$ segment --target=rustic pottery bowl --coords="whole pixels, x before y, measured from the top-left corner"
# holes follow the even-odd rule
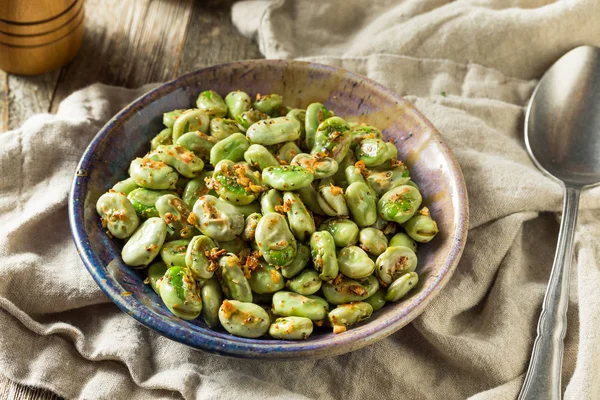
[[[236,357],[275,359],[333,356],[355,350],[382,339],[398,330],[416,318],[447,283],[455,269],[465,244],[468,222],[468,205],[464,180],[459,166],[438,132],[408,101],[375,82],[349,71],[319,64],[291,61],[256,60],[240,62],[207,68],[183,76],[163,85],[134,101],[108,122],[93,140],[82,157],[73,184],[69,202],[70,223],[75,243],[85,265],[102,290],[123,310],[144,325],[167,337],[195,348]],[[233,90],[245,90],[251,95],[271,93],[282,94],[287,105],[304,108],[311,102],[321,102],[341,116],[353,121],[362,122],[381,128],[386,138],[392,140],[399,148],[399,158],[407,164],[423,195],[424,203],[438,222],[440,233],[431,243],[419,246],[419,286],[400,302],[389,303],[365,322],[335,336],[329,329],[316,331],[308,340],[294,342],[265,339],[249,339],[232,336],[222,329],[210,330],[200,318],[195,321],[184,321],[172,315],[149,286],[144,284],[145,272],[133,270],[121,261],[120,252],[122,244],[106,235],[95,209],[96,200],[116,182],[125,178],[130,160],[147,152],[150,139],[161,130],[163,113],[175,109],[192,107],[200,91],[212,89],[224,95]]]

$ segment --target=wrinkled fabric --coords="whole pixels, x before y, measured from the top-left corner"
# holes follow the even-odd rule
[[[95,85],[72,95],[62,103],[56,115],[35,115],[19,129],[0,134],[0,263],[3,272],[0,281],[0,372],[20,383],[47,388],[67,398],[104,399],[194,398],[205,399],[390,399],[514,399],[520,389],[536,332],[536,324],[555,251],[563,189],[536,169],[527,155],[523,141],[524,108],[541,74],[563,53],[580,44],[600,45],[600,3],[593,0],[555,2],[539,0],[485,1],[455,1],[429,0],[364,2],[357,0],[333,1],[285,0],[272,2],[246,1],[233,6],[233,21],[243,34],[256,38],[266,58],[298,58],[342,67],[368,76],[409,99],[437,127],[459,161],[466,180],[470,206],[470,231],[464,254],[450,283],[418,318],[390,337],[353,353],[319,360],[272,362],[229,359],[195,351],[148,330],[123,313],[105,297],[84,268],[70,237],[67,212],[67,196],[78,159],[91,139],[111,116],[150,87],[133,90]],[[600,388],[595,379],[600,366],[600,244],[600,187],[583,192],[575,247],[563,368],[563,388],[566,399],[600,399]]]

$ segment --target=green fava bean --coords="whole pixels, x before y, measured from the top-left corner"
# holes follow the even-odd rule
[[[133,178],[130,177],[126,179],[118,182],[112,187],[112,191],[119,193],[122,193],[127,196],[128,194],[139,187],[133,179]]]
[[[262,214],[258,213],[252,213],[246,217],[244,230],[241,235],[242,239],[249,242],[253,242],[255,239],[255,234],[258,223],[262,217]]]
[[[406,232],[411,238],[420,243],[427,243],[435,237],[439,231],[436,222],[431,217],[428,210],[420,213],[412,217],[402,225]]]
[[[281,95],[277,94],[269,94],[264,96],[258,96],[252,107],[260,112],[265,113],[271,116],[276,116],[280,114],[280,111],[283,107],[283,99]]]
[[[245,205],[234,205],[235,209],[239,212],[245,217],[249,216],[250,214],[257,213],[261,211],[261,207],[259,203],[257,202],[252,202],[252,203]]]
[[[218,248],[217,244],[209,237],[204,235],[197,235],[199,236],[194,236],[188,244],[185,256],[185,264],[189,269],[196,280],[205,279],[213,278],[215,265],[210,261],[206,255],[206,252],[209,252],[213,249]]]
[[[402,276],[394,281],[388,288],[385,296],[385,300],[392,302],[398,301],[406,295],[411,289],[415,288],[418,282],[418,276],[415,272],[411,272]]]
[[[219,248],[226,250],[227,253],[231,253],[236,255],[242,259],[241,253],[248,254],[250,253],[250,245],[243,240],[239,237],[237,237],[232,240],[228,241],[223,241],[219,242]]]
[[[309,295],[307,296],[287,291],[278,291],[273,296],[272,310],[275,315],[287,317],[295,316],[308,318],[314,321],[326,320],[329,307],[326,300],[314,295]]]
[[[236,121],[239,127],[242,132],[246,132],[250,126],[254,124],[259,121],[268,119],[269,115],[256,110],[250,110],[243,112],[238,116],[236,117]]]
[[[351,139],[347,122],[341,118],[337,117],[331,117],[322,122],[319,126],[315,135],[315,144],[311,150],[311,154],[324,154],[325,156],[333,158],[338,163],[342,162],[349,150]]]
[[[206,185],[206,178],[212,179],[213,171],[204,171],[197,177],[192,179],[187,183],[185,187],[182,195],[182,199],[188,208],[192,209],[199,197],[203,196],[207,194],[217,195],[217,193]]]
[[[222,97],[217,93],[211,90],[208,90],[201,92],[197,99],[196,104],[198,109],[203,111],[211,117],[224,117],[227,113],[228,109],[226,104]]]
[[[305,123],[306,145],[308,149],[313,149],[315,142],[315,136],[318,128],[321,123],[334,115],[333,112],[329,111],[323,104],[319,103],[311,103],[307,108],[305,114]]]
[[[292,161],[297,155],[302,153],[302,150],[293,142],[286,142],[281,146],[277,152],[276,158],[282,163],[287,165],[291,163]]]
[[[190,218],[202,233],[218,241],[223,241],[232,240],[242,232],[244,227],[244,216],[232,205],[225,201],[210,195],[206,195],[199,198],[193,208],[194,217]]]
[[[382,139],[382,135],[381,131],[377,128],[372,126],[365,125],[362,125],[351,128],[351,139],[352,137],[351,147],[354,148],[358,146],[362,140],[367,139]]]
[[[131,177],[138,186],[150,189],[155,189],[159,190],[164,189],[174,189],[179,176],[176,171],[165,163],[161,161],[153,160],[149,158],[136,158],[131,162],[129,171]]]
[[[317,202],[325,214],[332,217],[339,216],[345,216],[349,215],[349,211],[344,194],[343,189],[337,186],[329,185],[320,186],[317,196]]]
[[[323,293],[328,302],[336,305],[349,303],[359,301],[363,301],[373,295],[379,288],[379,283],[376,277],[372,275],[363,280],[355,280],[342,276],[340,278],[329,282],[324,282],[322,286]]]
[[[415,213],[421,204],[422,198],[418,190],[411,186],[403,185],[404,186],[399,186],[387,192],[379,199],[377,207],[379,215],[385,220],[402,224],[410,219]]]
[[[389,243],[389,247],[403,246],[406,247],[410,248],[412,251],[416,253],[417,249],[417,243],[406,234],[406,233],[401,232],[396,234],[390,239]]]
[[[306,111],[302,109],[292,109],[285,115],[288,117],[296,119],[300,124],[301,134],[299,139],[301,142],[300,146],[303,147],[306,145],[306,139],[305,137],[306,131],[305,127]]]
[[[380,230],[373,228],[369,227],[361,230],[359,236],[359,240],[362,248],[369,253],[373,255],[378,256],[386,250],[388,246],[388,241],[384,233]]]
[[[112,236],[122,239],[131,236],[138,227],[140,222],[134,207],[125,195],[119,192],[109,192],[102,195],[98,200],[96,204],[96,209],[101,218],[102,225],[107,228]]]
[[[248,94],[242,91],[231,91],[225,98],[225,102],[228,108],[228,114],[229,118],[235,119],[242,113],[251,109],[251,100]]]
[[[270,319],[268,313],[259,305],[232,300],[225,300],[222,304],[219,311],[219,319],[222,326],[232,335],[249,338],[257,338],[266,334],[269,329],[270,323]]]
[[[156,149],[156,153],[159,159],[166,164],[176,169],[179,173],[185,177],[192,178],[200,174],[200,173],[204,167],[204,162],[191,151],[180,145],[172,145],[168,146],[160,146]]]
[[[159,289],[160,281],[164,276],[167,270],[165,264],[161,261],[156,261],[149,266],[148,271],[148,281],[152,288],[156,293],[160,295]]]
[[[124,263],[133,267],[143,267],[151,263],[158,254],[165,241],[167,232],[167,227],[164,221],[160,218],[150,218],[142,223],[123,247],[121,254]]]
[[[339,269],[336,253],[335,243],[331,234],[327,231],[318,231],[313,233],[310,240],[310,244],[312,260],[316,270],[320,272],[319,279],[327,281],[333,279],[338,275]]]
[[[213,118],[210,122],[210,135],[218,140],[222,140],[226,138],[235,133],[240,133],[241,131],[236,121],[232,119],[222,118]]]
[[[318,196],[317,192],[312,184],[306,186],[296,190],[303,202],[309,210],[316,214],[325,215],[325,214],[318,202],[317,198]]]
[[[165,128],[151,140],[150,145],[151,143],[151,150],[155,150],[158,146],[163,145],[171,145],[173,144],[172,137],[172,129],[170,128]]]
[[[262,194],[260,197],[261,213],[264,215],[270,213],[279,212],[277,208],[283,206],[283,197],[281,193],[275,189],[270,189]]]
[[[158,198],[156,202],[156,208],[161,218],[164,220],[168,227],[170,235],[176,238],[189,239],[197,232],[193,225],[188,220],[190,217],[190,211],[181,198],[171,194],[167,194]]]
[[[158,211],[155,206],[157,199],[166,194],[174,194],[174,192],[168,191],[159,191],[142,188],[137,188],[128,194],[127,198],[129,199],[139,217],[145,219],[152,217],[158,217],[159,215]]]
[[[329,321],[333,328],[335,334],[345,332],[348,326],[361,322],[369,318],[373,312],[372,306],[366,302],[355,302],[353,303],[340,305],[328,313]]]
[[[255,234],[255,240],[259,250],[264,258],[269,264],[281,267],[290,264],[294,260],[297,251],[296,240],[288,227],[285,217],[277,213],[267,213],[262,217],[258,223]]]
[[[375,269],[375,264],[364,250],[357,246],[349,246],[339,250],[337,257],[340,272],[347,277],[354,279],[362,279],[367,277],[373,273]]]
[[[360,142],[355,151],[357,159],[364,162],[366,167],[375,167],[390,159],[387,145],[382,139],[365,139]]]
[[[366,182],[361,172],[361,169],[353,165],[351,165],[345,168],[345,177],[348,185],[351,185],[353,183],[366,183]]]
[[[416,268],[417,264],[417,258],[414,252],[409,248],[402,246],[395,247],[389,247],[376,259],[376,273],[380,281],[386,286],[390,284],[401,276],[409,272],[413,272]]]
[[[176,144],[183,147],[188,150],[193,152],[193,153],[198,156],[208,161],[212,147],[219,141],[213,137],[199,131],[195,131],[193,132],[189,132],[184,134],[177,140]]]
[[[355,222],[346,218],[331,218],[324,221],[319,227],[319,231],[328,231],[332,236],[336,247],[344,247],[358,243],[359,229]]]
[[[241,260],[235,254],[229,253],[219,258],[219,264],[221,275],[221,282],[224,294],[227,298],[244,302],[251,303],[253,299],[250,285],[241,267]]]
[[[261,262],[256,268],[251,271],[251,275],[249,281],[250,286],[253,292],[260,294],[269,294],[274,293],[284,288],[285,283],[282,275],[275,267],[264,262]]]
[[[300,340],[307,339],[312,334],[313,328],[313,324],[310,319],[302,317],[285,317],[281,318],[277,318],[270,326],[269,331],[269,335],[275,339],[288,340]]]
[[[386,142],[387,150],[388,150],[388,154],[387,158],[390,160],[396,160],[398,157],[398,149],[394,143],[390,142]]]
[[[315,230],[315,223],[312,216],[302,201],[299,195],[293,192],[285,192],[283,196],[284,208],[287,209],[286,213],[291,231],[298,240],[303,241],[307,241]]]
[[[356,182],[349,185],[344,195],[348,206],[355,222],[361,227],[366,227],[371,225],[377,221],[377,207],[376,200],[366,183]]]
[[[203,133],[209,133],[209,128],[210,118],[204,111],[196,109],[190,109],[185,111],[180,115],[177,118],[172,128],[173,133],[172,135],[172,139],[174,143],[185,133],[193,131],[199,131]]]
[[[226,159],[235,162],[244,161],[244,154],[248,149],[250,145],[246,137],[241,133],[235,133],[231,135],[215,144],[211,150],[210,155],[210,162],[214,167],[220,161]]]
[[[311,184],[314,178],[313,174],[308,171],[304,168],[299,166],[285,165],[268,167],[262,171],[262,178],[263,182],[277,190],[284,191],[293,191],[302,188]]]
[[[161,249],[160,254],[163,261],[168,267],[177,266],[186,266],[186,254],[187,250],[190,240],[185,239],[181,239],[164,243],[163,247]]]
[[[289,264],[281,267],[281,274],[286,278],[292,278],[299,274],[305,267],[308,263],[311,257],[311,252],[309,247],[302,243],[297,243],[297,252],[296,256],[293,261]]]
[[[279,117],[275,118],[271,118],[259,121],[250,126],[247,131],[246,135],[252,144],[271,145],[297,140],[300,136],[300,123],[296,119],[288,117]]]
[[[315,293],[320,289],[322,285],[322,281],[319,277],[319,275],[316,270],[310,269],[306,269],[298,275],[293,278],[288,282],[288,286],[290,290],[296,293],[303,295],[311,295]]]
[[[373,295],[369,297],[365,300],[364,301],[368,303],[372,306],[373,310],[373,311],[377,311],[383,307],[386,303],[385,296],[387,292],[387,288],[380,287]]]
[[[331,177],[338,171],[339,165],[334,159],[327,157],[322,158],[315,155],[311,155],[303,153],[299,153],[291,161],[290,165],[297,165],[303,167],[313,174],[315,179],[321,179]]]
[[[378,196],[381,196],[387,192],[399,186],[405,185],[410,181],[410,177],[408,169],[404,164],[399,164],[390,170],[382,171],[377,171],[371,172],[367,178],[368,183]]]
[[[234,205],[247,205],[253,202],[257,198],[259,193],[263,190],[259,177],[259,173],[251,170],[250,166],[246,163],[240,163],[236,164],[229,160],[221,160],[215,167],[213,175],[213,185],[220,198],[225,200]]]
[[[346,176],[346,169],[350,166],[355,166],[357,161],[353,151],[348,151],[345,157],[339,165],[338,170],[333,177],[338,186],[347,187],[352,182],[348,182]]]
[[[200,293],[200,289],[186,267],[176,266],[168,269],[159,286],[161,299],[170,311],[176,316],[186,320],[192,320],[197,318],[200,314],[202,310],[202,302]]]
[[[201,297],[203,305],[202,312],[205,323],[211,328],[216,328],[219,324],[219,311],[222,301],[222,292],[218,280],[215,278],[211,278],[206,280],[202,286],[201,291]]]
[[[252,144],[244,154],[244,158],[247,163],[253,167],[258,169],[262,171],[266,168],[272,166],[278,166],[281,164],[279,162],[268,149],[261,145],[256,144]]]
[[[163,124],[168,128],[173,128],[174,124],[177,119],[182,113],[186,111],[185,109],[178,109],[163,114]]]

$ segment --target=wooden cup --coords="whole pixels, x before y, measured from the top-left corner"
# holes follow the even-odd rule
[[[84,0],[32,0],[27,2],[17,1],[0,2],[0,69],[17,74],[31,75],[43,73],[60,67],[70,61],[76,54],[81,44],[83,38],[85,17],[83,4]],[[60,11],[58,6],[64,7]]]

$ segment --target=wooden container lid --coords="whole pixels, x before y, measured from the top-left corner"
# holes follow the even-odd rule
[[[67,7],[63,12],[51,19],[37,23],[25,22],[17,22],[6,20],[0,17],[0,32],[5,34],[22,35],[36,35],[49,33],[67,24],[75,18],[82,12],[84,0],[77,0]]]
[[[58,17],[77,2],[77,0],[16,0],[0,1],[0,19],[7,23],[15,23],[20,24],[24,23],[35,24],[43,23]]]

